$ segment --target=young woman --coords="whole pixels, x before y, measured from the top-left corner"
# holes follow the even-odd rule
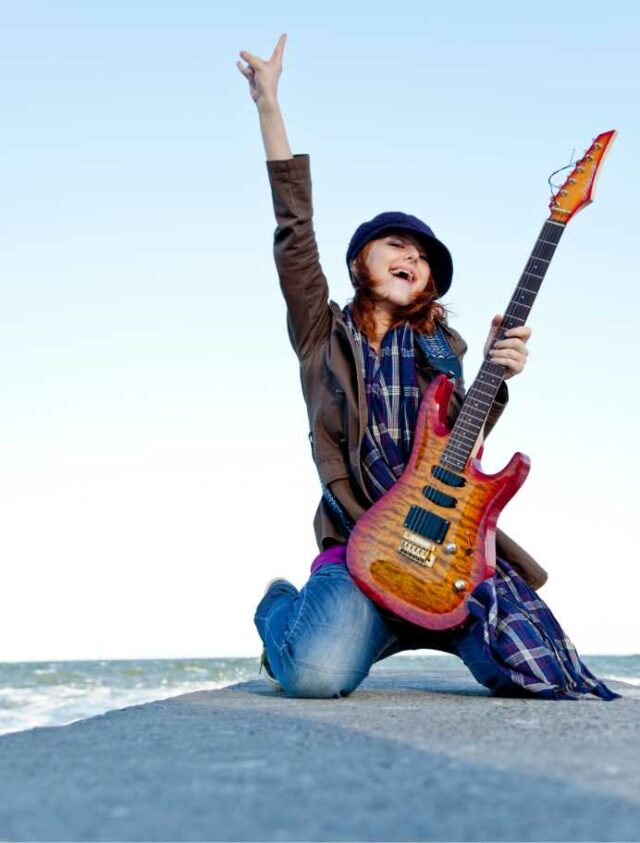
[[[460,364],[467,345],[447,323],[445,310],[439,301],[451,285],[452,263],[448,249],[422,220],[400,212],[383,213],[357,227],[347,249],[347,266],[356,292],[351,303],[342,309],[329,299],[328,285],[320,264],[313,227],[309,156],[291,154],[277,96],[286,36],[282,35],[268,61],[243,50],[237,66],[249,83],[250,94],[258,110],[277,223],[274,254],[287,309],[289,337],[300,362],[302,384],[309,417],[312,451],[324,492],[313,523],[320,553],[312,563],[310,579],[300,591],[285,579],[272,580],[257,608],[254,620],[264,645],[263,664],[270,682],[294,697],[340,697],[350,694],[367,675],[373,663],[401,650],[427,648],[458,654],[478,680],[497,694],[567,699],[591,694],[607,700],[616,696],[587,670],[547,607],[533,589],[543,584],[547,575],[527,553],[501,531],[497,533],[497,573],[476,587],[469,602],[471,615],[460,628],[435,633],[391,615],[373,603],[354,583],[346,566],[346,544],[352,524],[399,479],[409,457],[420,396],[441,369],[456,378],[448,418],[452,424],[465,395]],[[504,368],[506,381],[524,369],[530,329],[522,326],[508,331],[504,339],[494,342],[502,317],[494,317],[484,352]],[[503,382],[483,432],[487,435],[507,402],[507,387]]]

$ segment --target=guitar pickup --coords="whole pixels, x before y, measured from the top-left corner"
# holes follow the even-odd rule
[[[453,487],[464,487],[466,484],[466,478],[460,476],[451,471],[444,468],[438,465],[434,465],[431,470],[432,475],[443,483]]]
[[[411,506],[403,526],[420,536],[439,544],[443,541],[449,528],[450,522],[442,518],[438,515],[434,513],[417,506]]]
[[[448,508],[452,508],[455,507],[457,503],[457,499],[431,486],[427,486],[423,488],[423,493],[427,499],[440,506]]]

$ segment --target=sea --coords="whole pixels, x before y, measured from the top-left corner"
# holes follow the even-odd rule
[[[36,727],[64,725],[108,711],[201,690],[211,690],[258,678],[259,659],[254,658],[178,659],[12,662],[0,662],[0,734],[18,732]],[[584,656],[585,663],[599,678],[621,680],[640,689],[640,655],[610,656]],[[393,656],[374,666],[372,670],[459,670],[462,663],[453,656],[418,653]]]

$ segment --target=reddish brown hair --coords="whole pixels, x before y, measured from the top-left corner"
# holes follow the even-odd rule
[[[365,245],[353,261],[352,276],[355,294],[350,306],[356,326],[363,332],[370,342],[375,336],[375,321],[373,316],[375,303],[374,283],[365,263],[373,241]],[[397,307],[393,327],[407,321],[412,329],[420,333],[433,334],[436,322],[446,322],[447,312],[443,305],[436,300],[437,293],[433,277],[431,275],[426,290],[419,293],[411,304]]]

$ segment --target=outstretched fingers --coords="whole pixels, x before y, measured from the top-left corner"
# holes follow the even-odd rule
[[[252,68],[248,65],[243,65],[240,61],[236,61],[236,65],[241,73],[250,81],[252,81],[254,77],[254,72]]]
[[[276,61],[281,64],[284,51],[284,49],[287,37],[287,33],[283,33],[279,38],[277,43],[274,49],[270,61]]]
[[[243,49],[239,54],[244,63],[237,61],[236,65],[244,77],[248,80],[250,94],[259,109],[277,102],[277,91],[278,81],[282,71],[282,58],[287,35],[282,33],[268,61]]]
[[[257,70],[264,66],[266,61],[260,57],[243,50],[238,53],[241,57],[253,70]]]

